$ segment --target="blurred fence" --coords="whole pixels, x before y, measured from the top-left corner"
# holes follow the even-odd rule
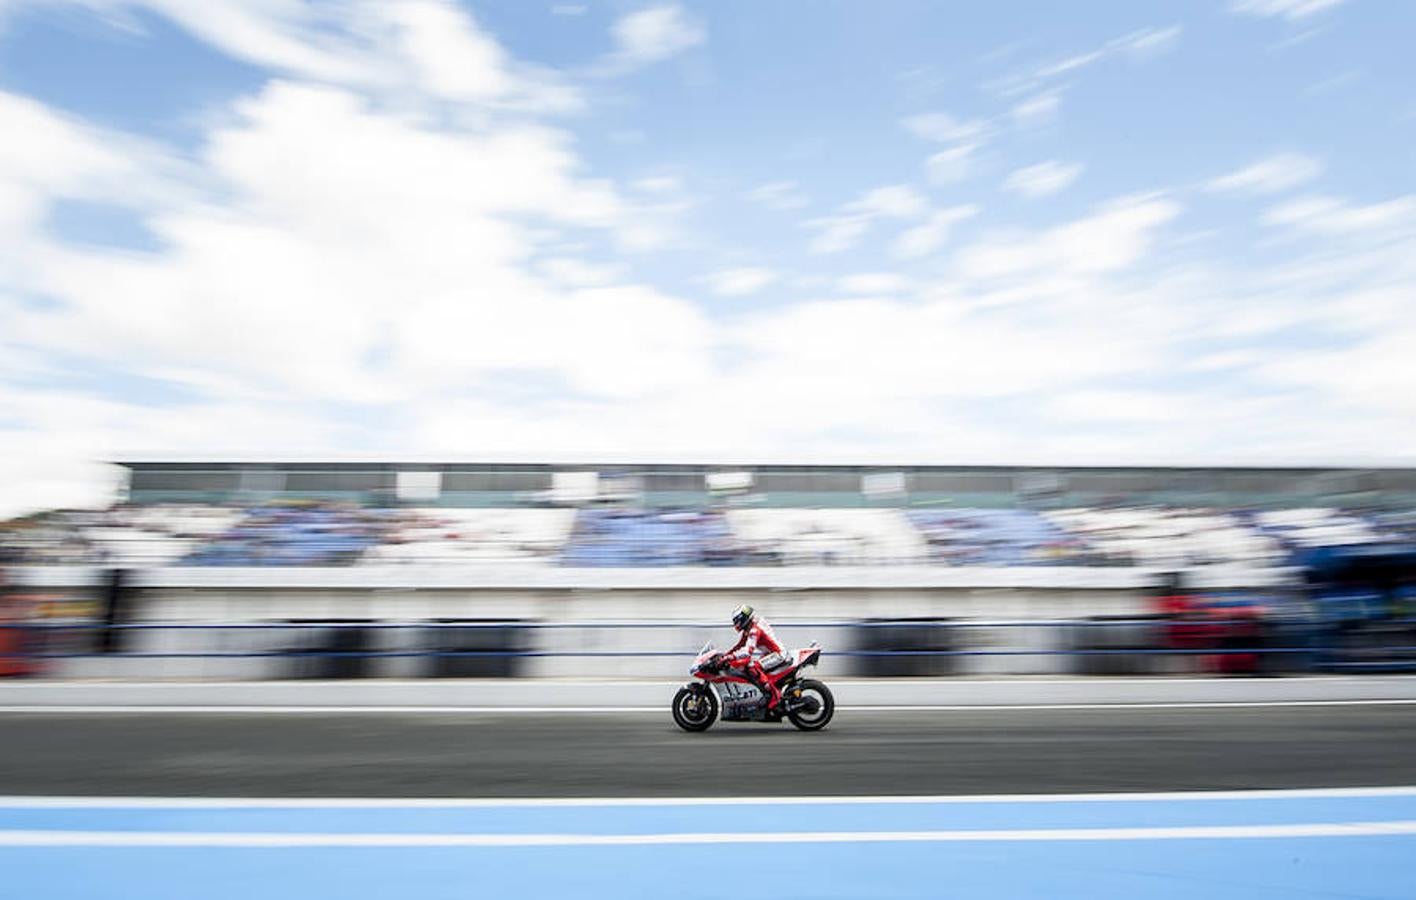
[[[514,677],[533,675],[681,676],[704,641],[727,634],[719,622],[554,622],[502,619],[389,622],[354,618],[246,623],[151,623],[111,625],[89,622],[12,623],[0,627],[0,675],[49,677],[214,678]],[[1159,616],[1099,616],[1081,619],[992,621],[932,618],[782,623],[774,627],[789,648],[819,640],[831,674],[885,677],[1030,672],[1089,675],[1242,674],[1256,675],[1310,672],[1416,671],[1416,619],[1391,619],[1355,624],[1314,619],[1182,618]]]

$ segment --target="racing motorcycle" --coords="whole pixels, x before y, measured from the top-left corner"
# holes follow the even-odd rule
[[[782,700],[775,709],[767,709],[767,697],[742,672],[729,666],[710,641],[699,653],[688,673],[695,679],[678,691],[673,700],[672,712],[675,723],[685,731],[700,732],[710,728],[716,720],[779,723],[784,717],[800,730],[815,731],[825,727],[834,715],[834,698],[828,687],[818,680],[801,677],[804,671],[818,663],[822,651],[817,643],[793,652],[788,662],[766,673],[766,677],[782,692]]]

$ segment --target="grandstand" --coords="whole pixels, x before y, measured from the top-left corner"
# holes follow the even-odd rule
[[[122,461],[127,477],[123,494],[110,510],[55,512],[8,525],[3,542],[8,559],[32,564],[208,567],[472,565],[482,564],[610,568],[693,566],[1123,566],[1165,569],[1225,566],[1260,568],[1281,564],[1303,548],[1410,540],[1416,525],[1416,469],[867,466],[636,464]]]
[[[126,499],[136,504],[171,503],[247,504],[275,499],[314,499],[355,503],[362,506],[509,507],[619,502],[651,508],[707,506],[730,498],[740,505],[793,508],[918,508],[939,507],[1044,509],[1131,506],[1266,509],[1319,508],[1416,509],[1416,468],[1088,467],[672,464],[580,463],[278,462],[146,461],[118,462],[127,473]]]
[[[1411,668],[1404,620],[1414,589],[1406,575],[1377,572],[1372,559],[1416,560],[1416,469],[1100,468],[331,462],[200,462],[126,461],[127,487],[109,508],[50,512],[7,524],[0,543],[20,582],[50,598],[54,611],[81,604],[121,569],[137,569],[140,630],[125,632],[136,653],[72,654],[48,667],[74,677],[305,677],[309,653],[334,652],[326,677],[487,673],[622,677],[677,675],[683,650],[708,638],[703,622],[741,602],[763,603],[789,637],[806,622],[843,654],[833,665],[859,674],[1180,673],[1260,665],[1240,655],[1210,658],[1195,651],[1253,640],[1244,624],[1263,619],[1265,640],[1292,643],[1262,663],[1273,670],[1380,671]],[[496,664],[428,656],[446,652],[508,653]],[[1184,584],[1184,606],[1159,588]],[[928,655],[875,662],[878,652]],[[1177,616],[1190,623],[1173,629],[1156,619]]]

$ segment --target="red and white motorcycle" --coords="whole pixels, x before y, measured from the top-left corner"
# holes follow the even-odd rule
[[[821,651],[816,643],[794,652],[786,664],[766,673],[766,677],[782,692],[782,700],[775,709],[767,710],[765,695],[739,670],[729,666],[710,641],[699,653],[689,671],[694,679],[678,691],[673,700],[672,712],[675,723],[685,731],[698,732],[706,730],[720,717],[724,721],[750,721],[776,723],[787,717],[798,730],[813,731],[826,727],[834,713],[834,698],[828,687],[820,681],[802,677],[804,670],[818,663]]]

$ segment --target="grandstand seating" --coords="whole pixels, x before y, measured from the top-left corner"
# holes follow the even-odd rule
[[[1278,562],[1282,555],[1276,542],[1251,528],[1236,516],[1226,512],[1197,509],[1143,508],[1102,509],[1078,508],[1045,512],[1050,521],[1085,540],[1091,547],[1099,562],[1116,565],[1168,567],[1220,564],[1262,565]]]
[[[1085,508],[1047,510],[952,508],[779,508],[775,507],[646,509],[622,507],[408,508],[378,509],[338,503],[292,502],[248,507],[190,504],[121,505],[108,510],[56,512],[2,525],[0,560],[42,565],[191,566],[298,566],[448,564],[513,564],[612,567],[699,565],[866,565],[921,564],[967,566],[1109,565],[1166,568],[1214,565],[1259,566],[1279,564],[1305,548],[1416,539],[1416,512],[1359,514],[1326,508],[1249,511],[1157,507]]]
[[[11,529],[5,541],[8,552],[24,561],[39,564],[96,564],[129,567],[170,565],[206,541],[230,527],[242,516],[240,511],[224,507],[155,505],[148,507],[116,507],[110,510],[57,512],[39,518],[28,527]]]
[[[1416,542],[1416,511],[1402,511],[1378,513],[1372,516],[1371,520],[1383,537],[1393,540],[1410,543]]]
[[[928,541],[930,561],[951,565],[1015,566],[1038,565],[1081,564],[1092,561],[1087,543],[1038,513],[1026,510],[992,509],[909,510],[909,519]]]
[[[459,564],[500,563],[550,563],[568,541],[576,510],[553,508],[542,509],[498,508],[454,509],[429,508],[400,511],[384,541],[366,551],[360,560],[361,564],[395,564],[436,563]]]
[[[928,549],[921,535],[897,509],[743,509],[730,511],[726,516],[735,535],[746,545],[784,564],[881,564],[925,561]]]
[[[1377,525],[1365,519],[1337,510],[1325,508],[1301,508],[1258,512],[1251,516],[1255,526],[1261,531],[1272,536],[1285,546],[1295,548],[1370,543],[1382,540],[1382,534]]]
[[[614,509],[581,509],[561,559],[565,566],[610,567],[693,565],[739,561],[738,549],[722,513],[704,510],[640,510]]]
[[[316,505],[256,506],[229,529],[213,537],[176,562],[180,566],[326,566],[354,563],[366,548],[380,541],[388,528],[387,514],[344,507]]]
[[[16,563],[36,565],[84,565],[93,563],[98,558],[98,550],[66,514],[55,513],[20,523],[9,523],[0,534],[0,563]]]

